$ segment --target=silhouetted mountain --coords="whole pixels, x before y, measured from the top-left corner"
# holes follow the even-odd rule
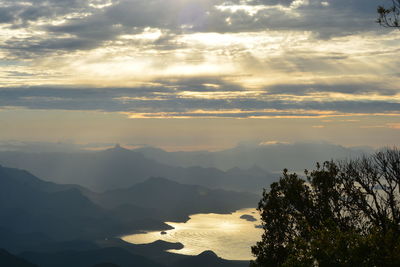
[[[98,264],[115,264],[119,266],[165,266],[164,262],[173,267],[178,261],[192,257],[164,252],[165,249],[178,249],[183,247],[180,243],[173,244],[159,241],[146,245],[128,245],[122,241],[114,242],[117,247],[110,247],[108,239],[121,234],[126,234],[141,230],[168,229],[160,220],[186,220],[191,213],[212,212],[226,213],[240,208],[254,206],[260,198],[254,194],[225,191],[217,189],[210,189],[200,186],[182,184],[163,178],[150,178],[129,188],[102,193],[94,193],[78,186],[70,185],[61,185],[43,181],[26,171],[0,166],[0,246],[10,250],[14,253],[25,251],[18,256],[42,267],[51,266],[64,267],[92,266]],[[202,266],[218,266],[222,259],[211,257],[209,264]],[[197,261],[204,264],[205,260],[201,256]],[[132,153],[127,150],[121,153]],[[93,201],[102,205],[97,205]]]
[[[160,165],[152,166],[153,161],[145,158],[139,153],[118,148],[97,152],[59,153],[36,153],[0,152],[0,164],[11,167],[25,169],[42,178],[48,181],[64,184],[78,184],[94,190],[105,190],[130,186],[137,182],[146,179],[147,169],[153,167],[157,169],[163,168]]]
[[[68,185],[64,186],[42,181],[26,171],[2,167],[0,165],[0,243],[3,247],[18,251],[34,248],[43,249],[47,247],[64,249],[73,244],[60,241],[66,241],[102,238],[142,229],[164,229],[167,225],[154,219],[146,221],[138,212],[136,218],[127,217],[119,212],[106,210],[93,203],[77,189]],[[87,246],[79,240],[74,246]]]
[[[238,266],[236,267],[242,266],[244,267],[249,265],[249,263],[244,261],[231,261],[225,260],[219,257],[212,251],[205,251],[200,254],[196,256],[187,258],[177,262],[174,266],[179,267],[205,267],[203,266],[212,267],[233,267]]]
[[[191,185],[185,185],[162,178],[152,178],[126,189],[121,189],[99,194],[89,192],[90,199],[81,192],[79,188],[69,185],[59,185],[43,181],[25,171],[11,168],[0,167],[0,213],[3,217],[0,221],[0,244],[13,251],[28,250],[34,248],[41,251],[54,251],[79,247],[86,249],[94,248],[91,243],[84,243],[88,240],[110,237],[120,234],[132,233],[138,230],[152,230],[167,229],[171,227],[161,222],[165,220],[186,220],[190,214],[196,213],[213,212],[225,213],[234,211],[241,208],[254,206],[258,202],[259,196],[252,194],[208,189],[204,187]],[[102,206],[95,205],[92,201]]]
[[[117,265],[116,264],[108,263],[107,263],[102,263],[94,265],[91,267],[121,267]]]
[[[166,165],[145,157],[141,153],[118,147],[98,152],[58,153],[33,153],[11,152],[0,152],[0,163],[12,167],[25,169],[46,180],[58,183],[67,184],[77,184],[91,189],[97,191],[103,191],[120,188],[129,187],[150,177],[164,177],[182,183],[200,185],[212,188],[220,188],[241,191],[259,191],[276,178],[267,172],[260,169],[239,170],[224,172],[214,168],[192,167],[185,168]]]
[[[196,256],[191,256],[173,253],[165,252],[165,250],[174,249],[180,249],[184,246],[179,243],[171,243],[163,241],[156,241],[150,244],[135,245],[133,244],[127,243],[119,239],[111,239],[104,242],[109,245],[121,247],[134,254],[141,255],[161,264],[173,267],[189,267],[193,266],[212,267],[236,266],[245,267],[249,266],[249,261],[232,261],[219,258],[213,251],[206,251]]]
[[[371,153],[373,150],[369,147],[360,147],[350,148],[328,143],[294,143],[290,144],[282,143],[261,144],[255,143],[242,143],[233,148],[216,152],[198,151],[167,152],[161,149],[147,146],[133,150],[143,154],[148,158],[153,159],[161,163],[176,166],[184,167],[199,166],[207,168],[213,167],[223,170],[228,170],[237,167],[243,169],[248,169],[254,166],[260,166],[263,170],[267,170],[273,172],[280,172],[285,168],[289,168],[294,171],[302,171],[306,168],[314,168],[316,162],[321,161],[351,157],[359,155],[363,153]]]
[[[174,253],[166,252],[166,250],[175,249],[182,249],[183,245],[180,243],[172,243],[164,241],[158,240],[152,243],[146,244],[134,244],[128,243],[118,238],[112,238],[98,242],[104,247],[118,247],[123,248],[133,254],[143,256],[153,261],[163,265],[173,266],[176,262],[183,259],[189,256]]]
[[[102,263],[111,263],[121,267],[162,267],[163,265],[152,261],[142,256],[133,254],[122,248],[112,247],[108,248],[104,248],[95,250],[81,251],[66,251],[54,253],[23,252],[20,256],[33,262],[42,267],[87,267]]]
[[[67,251],[52,253],[24,252],[18,255],[42,267],[72,267],[86,267],[90,266],[97,267],[112,267],[116,266],[123,267],[161,267],[163,266],[178,267],[241,267],[248,266],[249,262],[245,261],[231,261],[220,258],[213,251],[206,251],[196,256],[179,255],[172,253],[164,253],[169,255],[169,259],[167,259],[165,264],[150,259],[144,256],[135,253],[135,249],[129,249],[118,247],[109,247],[100,249],[83,251]],[[153,250],[152,253],[159,253],[159,251]],[[148,251],[144,253],[150,253]]]
[[[55,241],[51,239],[51,238],[42,233],[34,232],[36,233],[18,233],[9,229],[1,228],[0,226],[0,248],[6,248],[10,252],[15,254],[16,253],[34,248],[40,247],[43,244],[49,244]]]
[[[5,250],[4,249],[0,249],[0,266],[5,267],[38,267],[38,266],[29,262],[24,259],[23,259],[11,254]]]
[[[0,208],[2,216],[2,220],[0,220],[0,227],[12,230],[19,233],[31,233],[38,232],[45,233],[52,237],[72,237],[90,232],[90,220],[100,220],[104,219],[105,215],[100,209],[84,196],[77,189],[67,188],[63,191],[58,191],[48,190],[53,186],[58,187],[42,181],[25,171],[14,169],[0,167]]]
[[[254,207],[259,200],[259,196],[254,194],[229,191],[214,189],[214,190],[199,186],[182,184],[163,178],[157,178],[153,177],[126,189],[121,189],[105,192],[92,199],[96,203],[106,207],[114,208],[123,204],[127,204],[155,210],[159,217],[157,218],[172,218],[185,219],[189,214],[210,212],[219,213],[225,213],[234,211],[241,208]]]

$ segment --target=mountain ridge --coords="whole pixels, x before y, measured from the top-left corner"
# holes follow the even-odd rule
[[[150,177],[165,177],[171,180],[186,184],[192,184],[204,186],[216,189],[217,188],[240,191],[261,192],[262,188],[269,184],[273,179],[273,175],[266,172],[261,173],[259,170],[244,170],[239,173],[232,172],[225,172],[215,168],[207,168],[196,166],[186,168],[166,165],[145,157],[144,154],[119,147],[97,152],[61,153],[41,153],[37,154],[16,152],[0,152],[0,164],[16,168],[22,168],[27,170],[47,181],[64,184],[76,184],[88,188],[93,191],[102,192],[113,189],[129,187]]]

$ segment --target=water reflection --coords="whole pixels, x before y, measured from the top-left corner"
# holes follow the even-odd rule
[[[168,250],[171,252],[189,255],[196,255],[206,250],[212,250],[219,256],[226,259],[235,260],[247,260],[252,259],[251,250],[251,246],[261,239],[262,229],[254,227],[260,223],[258,212],[254,209],[245,209],[229,214],[199,214],[191,215],[189,220],[185,223],[166,222],[174,228],[163,233],[159,231],[125,236],[122,239],[130,243],[139,244],[151,243],[157,240],[163,240],[169,242],[179,242],[183,244],[184,248],[180,250]],[[249,216],[242,215],[252,215],[257,221],[246,220],[245,218],[249,219]]]

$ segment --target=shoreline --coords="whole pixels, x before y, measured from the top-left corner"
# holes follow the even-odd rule
[[[250,249],[251,244],[255,243],[261,235],[256,226],[258,221],[249,221],[240,217],[244,215],[251,215],[257,216],[256,208],[252,207],[250,208],[242,208],[235,211],[223,213],[199,213],[189,215],[189,219],[182,222],[174,222],[166,221],[165,224],[169,225],[173,229],[167,230],[163,229],[146,231],[129,235],[122,235],[118,237],[124,242],[135,245],[148,245],[157,242],[178,243],[182,244],[182,248],[168,248],[163,251],[181,255],[193,256],[197,255],[203,251],[210,250],[214,252],[217,256],[227,260],[249,261],[253,259]],[[238,240],[243,240],[244,244],[249,244],[244,246],[235,242],[228,242],[233,247],[229,248],[222,244],[218,245],[221,239],[231,238],[235,241],[235,237],[229,235],[233,234],[239,236]],[[207,245],[203,245],[211,238],[217,240],[212,241]],[[231,217],[225,217],[234,214],[238,215]],[[194,220],[191,223],[187,224],[190,220]],[[207,227],[206,223],[211,223]],[[236,251],[236,254],[230,251]],[[246,236],[248,232],[250,235]]]

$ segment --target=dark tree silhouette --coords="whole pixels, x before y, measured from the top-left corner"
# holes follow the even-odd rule
[[[378,7],[377,11],[379,15],[377,21],[381,26],[393,28],[400,28],[400,20],[399,22],[400,16],[400,0],[391,0],[392,4],[390,7],[380,6]]]
[[[316,170],[311,172],[305,171],[305,179],[284,170],[283,175],[278,182],[272,184],[270,191],[264,190],[258,209],[260,211],[264,232],[261,241],[252,247],[252,252],[257,257],[250,266],[400,266],[400,151],[396,149],[387,149],[370,156],[342,162],[325,162],[321,167],[318,163]]]

